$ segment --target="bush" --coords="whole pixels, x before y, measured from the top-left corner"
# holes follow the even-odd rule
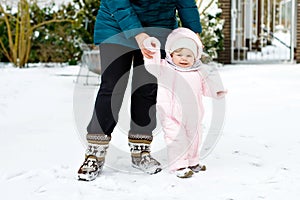
[[[30,55],[31,62],[67,62],[70,64],[77,64],[78,61],[80,61],[82,53],[80,47],[80,43],[93,43],[93,31],[96,13],[97,13],[100,4],[99,0],[74,0],[73,2],[66,5],[61,6],[57,12],[53,13],[53,8],[54,4],[50,7],[44,8],[42,15],[44,15],[51,18],[53,14],[64,17],[73,19],[74,23],[70,23],[50,24],[40,28],[41,29],[37,30],[33,39],[33,46],[31,56]]]
[[[201,38],[205,48],[204,50],[209,54],[211,58],[216,59],[218,56],[218,52],[224,49],[223,45],[224,43],[224,36],[222,32],[224,23],[224,19],[221,19],[222,10],[220,9],[213,9],[214,12],[210,11],[211,12],[207,11],[203,13],[202,12],[201,21],[201,22],[203,30],[201,34]]]
[[[58,63],[68,62],[74,59],[79,60],[78,53],[80,50],[78,44],[77,46],[78,37],[74,30],[76,30],[76,23],[62,22],[60,23],[53,23],[45,25],[37,29],[34,33],[32,40],[32,48],[30,56],[29,62],[60,62]],[[55,16],[59,18],[65,18],[74,19],[76,16],[75,8],[70,4],[61,6],[57,12],[53,12],[55,4],[53,4],[49,7],[46,7],[42,9],[36,8],[32,14],[36,16],[35,19],[39,19],[52,18]]]
[[[34,32],[46,26],[54,25],[52,24],[57,23],[70,23],[72,20],[64,16],[61,12],[55,13],[50,12],[50,16],[47,12],[47,8],[43,9],[40,9],[37,4],[38,0],[19,0],[14,7],[17,12],[13,12],[7,5],[0,4],[0,18],[1,26],[4,26],[3,32],[0,36],[0,50],[5,57],[17,67],[24,67],[26,63],[30,60],[32,46],[34,41]]]
[[[23,3],[29,6],[24,12],[25,7],[23,6],[16,13],[12,13],[12,9],[6,6],[1,7],[2,11],[0,10],[0,41],[7,50],[6,57],[4,57],[4,51],[1,52],[1,47],[0,50],[0,61],[7,61],[10,56],[9,62],[14,62],[16,66],[23,67],[26,62],[67,62],[71,64],[75,64],[81,59],[81,54],[80,43],[93,43],[93,29],[96,14],[100,4],[100,0],[76,0],[66,5],[62,5],[59,9],[55,9],[55,4],[53,3],[42,8],[37,5],[37,0],[22,0]],[[8,20],[13,34],[10,40],[18,46],[18,41],[15,36],[19,25],[14,19],[23,19],[23,13],[26,13],[26,19],[30,19],[30,23],[29,27],[39,24],[43,24],[42,26],[38,26],[33,32],[29,33],[30,42],[26,45],[29,47],[29,58],[20,64],[16,60],[16,55],[22,57],[9,43],[7,24],[5,21],[4,12],[10,17]],[[61,22],[59,23],[44,23],[44,22],[53,20]],[[73,23],[69,22],[73,19]]]

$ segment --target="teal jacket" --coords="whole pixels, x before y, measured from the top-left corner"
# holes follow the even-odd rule
[[[178,27],[178,21],[176,17],[176,10],[177,10],[183,27],[189,28],[190,29],[197,33],[201,33],[202,29],[198,10],[194,0],[101,0],[101,2],[96,19],[94,30],[94,43],[99,44],[103,42],[108,43],[117,43],[135,47],[137,46],[134,40],[134,36],[142,32],[146,32],[151,36],[161,38],[165,38],[170,31]],[[156,27],[151,29],[146,27]]]

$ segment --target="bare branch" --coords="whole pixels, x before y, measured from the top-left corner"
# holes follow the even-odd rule
[[[1,39],[0,42],[1,49],[0,49],[3,53],[6,58],[11,62],[13,62],[11,57],[4,45]]]
[[[3,7],[2,6],[1,4],[0,6],[0,10],[4,15],[4,20],[7,27],[7,34],[9,42],[9,45],[10,49],[13,49],[14,46],[12,38],[12,32],[11,27],[9,22],[8,13],[5,12]],[[13,61],[15,57],[16,59],[16,55],[14,51],[12,51],[12,52]]]
[[[214,0],[211,0],[207,6],[202,10],[202,13],[206,13],[205,12],[214,2]],[[200,8],[200,7],[199,6],[199,8]]]
[[[18,22],[20,22],[18,18],[17,18],[13,15],[11,13],[7,13],[4,9],[2,5],[0,3],[0,12],[1,12],[8,17],[17,21]],[[3,17],[1,17],[0,20],[5,18]]]

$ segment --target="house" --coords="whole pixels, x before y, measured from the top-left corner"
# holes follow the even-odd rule
[[[218,53],[218,61],[225,64],[234,63],[259,63],[290,62],[295,62],[300,63],[300,0],[224,0],[219,0],[220,6],[222,10],[222,17],[225,21],[223,32],[224,34],[224,50]]]

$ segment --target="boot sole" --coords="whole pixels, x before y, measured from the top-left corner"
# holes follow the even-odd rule
[[[178,175],[176,175],[177,177],[182,178],[189,178],[193,176],[194,172],[192,171],[190,171],[188,172],[182,176]]]
[[[83,174],[78,174],[78,180],[81,181],[92,181],[96,179],[100,174],[102,172],[98,172],[93,175]]]
[[[206,171],[206,166],[204,165],[202,165],[200,170],[192,170],[194,169],[190,168],[194,173],[199,173],[201,171]]]

